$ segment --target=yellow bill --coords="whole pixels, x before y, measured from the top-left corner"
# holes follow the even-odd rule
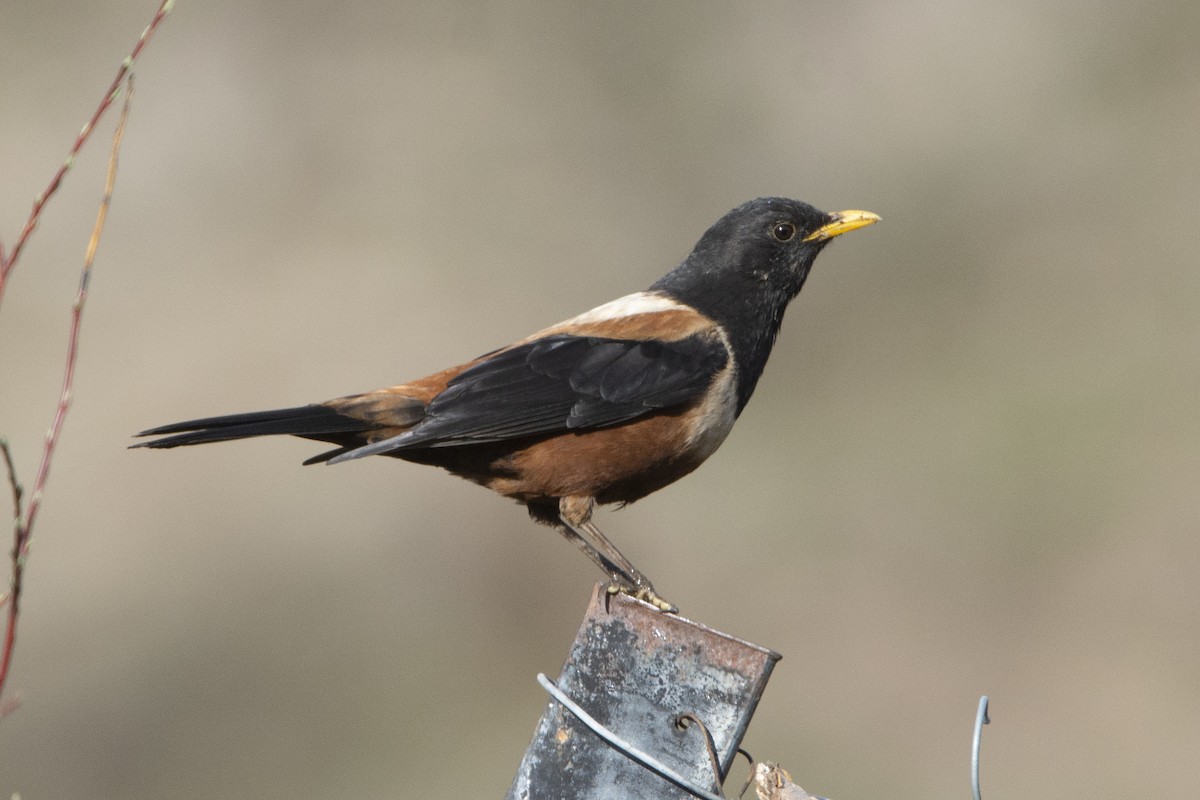
[[[832,221],[821,227],[805,238],[804,241],[823,241],[872,224],[881,220],[880,216],[872,212],[861,210],[846,210],[831,213]]]

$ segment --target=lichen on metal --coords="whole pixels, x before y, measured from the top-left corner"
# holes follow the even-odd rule
[[[679,714],[690,713],[703,720],[712,738],[722,773],[727,772],[779,654],[675,615],[667,614],[625,595],[610,595],[597,584],[583,622],[556,683],[559,688],[609,730],[700,786],[714,786],[710,756],[701,737],[676,725]],[[688,793],[614,749],[555,701],[549,702],[507,797],[511,800],[604,800],[654,800],[690,797]]]

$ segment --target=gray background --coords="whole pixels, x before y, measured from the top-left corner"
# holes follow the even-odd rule
[[[784,653],[746,742],[756,757],[784,762],[806,789],[840,798],[966,796],[971,721],[981,692],[994,697],[984,756],[985,793],[994,797],[1192,797],[1200,748],[1200,483],[1198,206],[1200,202],[1200,6],[1193,2],[829,3],[353,4],[182,2],[137,65],[137,96],[87,314],[75,396],[34,543],[14,674],[25,705],[0,723],[0,796],[127,798],[501,797],[546,700],[533,674],[557,671],[596,576],[591,564],[509,502],[434,470],[385,460],[301,469],[315,445],[282,439],[170,452],[126,452],[132,431],[195,416],[299,404],[419,377],[649,283],[677,262],[715,218],[745,199],[770,193],[881,213],[885,222],[831,246],[791,311],[758,392],[725,447],[694,476],[599,523],[689,616]],[[0,234],[8,245],[153,9],[153,2],[50,2],[8,4],[0,30]],[[0,422],[30,483],[56,398],[76,277],[100,192],[114,114],[84,153],[27,249],[0,313]]]

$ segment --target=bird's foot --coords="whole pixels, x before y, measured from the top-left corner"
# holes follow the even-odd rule
[[[608,595],[625,594],[647,603],[653,606],[663,613],[678,613],[678,607],[661,596],[649,585],[640,586],[627,584],[623,581],[614,579],[607,586]]]
[[[652,605],[664,613],[678,614],[678,607],[655,592],[652,587],[642,587],[632,594],[634,597]]]

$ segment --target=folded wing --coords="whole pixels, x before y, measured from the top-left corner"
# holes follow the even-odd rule
[[[616,425],[656,411],[682,405],[701,397],[730,356],[721,340],[712,334],[697,334],[674,341],[616,339],[555,334],[501,351],[456,375],[426,407],[423,419],[409,430],[397,436],[339,454],[330,463],[407,449],[464,446],[567,431],[579,431]]]

